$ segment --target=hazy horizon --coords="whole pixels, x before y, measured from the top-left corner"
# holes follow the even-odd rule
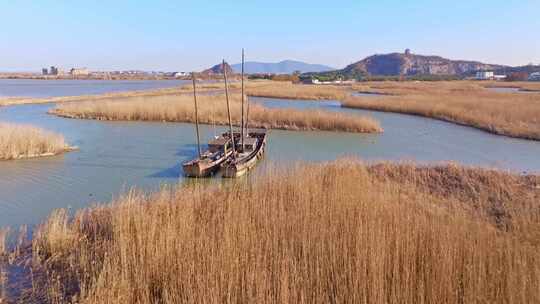
[[[327,2],[309,1],[259,3],[244,1],[232,4],[219,2],[183,3],[164,1],[134,5],[128,2],[75,3],[47,1],[39,3],[20,3],[3,1],[0,16],[0,26],[5,29],[2,34],[5,47],[0,49],[0,72],[38,72],[41,68],[53,65],[68,69],[72,67],[86,67],[92,70],[198,71],[216,64],[224,57],[231,65],[240,61],[240,48],[246,48],[246,61],[273,62],[292,60],[340,68],[374,54],[402,52],[409,47],[414,54],[436,55],[451,59],[473,60],[488,63],[512,65],[540,64],[540,42],[534,30],[540,28],[540,20],[535,16],[540,9],[540,1],[457,1],[449,4],[433,3],[422,0],[406,3],[388,0],[375,3],[358,3],[347,1],[334,5]]]

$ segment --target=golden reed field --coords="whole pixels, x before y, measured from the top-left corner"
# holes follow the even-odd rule
[[[352,158],[325,164],[300,164],[284,169],[269,168],[269,174],[215,186],[191,184],[164,189],[148,195],[135,190],[109,204],[80,210],[70,219],[67,210],[57,210],[35,231],[31,246],[25,248],[31,259],[33,287],[22,294],[23,303],[38,299],[55,303],[428,303],[538,303],[540,299],[540,177],[517,175],[497,171],[448,165],[425,167],[412,164],[384,164],[365,165]]]
[[[331,85],[308,85],[294,84],[290,82],[283,82],[277,81],[267,82],[261,81],[263,82],[251,82],[247,85],[246,93],[251,96],[276,98],[297,99],[326,100],[342,100],[350,94],[347,90],[348,87]]]
[[[516,84],[455,81],[453,82],[393,82],[371,83],[355,87],[359,90],[383,93],[388,95],[376,98],[354,97],[348,97],[341,103],[345,107],[367,109],[418,115],[470,126],[496,134],[529,139],[540,140],[540,86],[539,84]],[[483,86],[496,86],[503,87],[508,86],[521,87],[531,90],[539,89],[532,93],[516,92],[503,93],[490,91]]]
[[[51,113],[65,117],[74,118],[108,120],[190,122],[194,122],[195,118],[193,96],[188,94],[176,95],[117,98],[105,100],[74,103],[60,103]],[[371,117],[313,110],[275,109],[271,109],[255,104],[250,104],[249,121],[249,127],[294,130],[321,130],[374,133],[383,131],[377,121]],[[202,95],[198,97],[199,111],[199,122],[206,124],[228,125],[226,104],[224,95]],[[231,95],[231,113],[234,124],[239,125],[241,118],[241,108],[240,95]]]
[[[540,139],[540,83],[526,82],[487,82],[471,81],[401,82],[395,81],[363,82],[351,85],[336,86],[332,85],[304,85],[278,81],[251,81],[246,84],[247,95],[280,98],[318,100],[323,99],[340,100],[344,107],[367,109],[417,115],[433,118],[473,127],[496,134],[536,140]],[[168,97],[180,95],[189,95],[191,88],[188,84],[180,87],[150,91],[118,93],[90,96],[78,96],[47,99],[0,99],[0,105],[49,102],[66,103],[70,102],[107,101],[131,97],[148,98]],[[219,83],[199,84],[200,92],[215,93],[223,93],[223,84]],[[354,97],[350,94],[356,91],[374,92],[386,94],[376,98]],[[528,92],[492,92],[485,87],[509,87],[520,88]],[[231,83],[232,92],[238,93],[239,83]],[[264,122],[270,126],[273,122]]]
[[[25,125],[6,123],[0,123],[0,160],[5,160],[54,155],[73,149],[66,144],[63,136],[40,128],[29,125]]]

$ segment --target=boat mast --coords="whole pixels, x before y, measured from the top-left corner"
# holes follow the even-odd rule
[[[194,99],[195,109],[195,117],[196,131],[197,141],[198,153],[199,159],[200,159],[202,155],[201,151],[200,140],[199,126],[198,115],[197,96],[196,95],[196,83],[195,72],[192,72],[193,90]]]
[[[225,60],[223,60],[222,66],[224,77],[225,87],[225,91],[227,106],[228,117],[230,132],[231,141],[233,154],[233,158],[236,158],[235,147],[234,137],[233,128],[232,124],[230,107],[228,90],[227,75],[226,69],[225,66]]]
[[[241,113],[242,111],[241,118],[241,141],[242,151],[243,153],[245,149],[244,142],[244,115],[244,49],[242,49],[242,60],[241,79],[241,103],[242,101],[241,108]]]
[[[250,97],[246,98],[246,110],[245,129],[245,135],[249,137],[248,127],[249,117],[249,108],[250,110],[249,103],[249,98]],[[244,87],[243,76],[242,79],[242,98],[244,98]],[[242,56],[242,63],[245,63],[244,62],[244,51],[243,49]],[[242,71],[243,69],[243,64],[242,65]]]

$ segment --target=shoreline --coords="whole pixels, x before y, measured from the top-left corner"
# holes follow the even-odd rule
[[[250,128],[273,130],[300,131],[311,132],[318,132],[316,131],[343,133],[368,134],[380,134],[384,132],[384,130],[378,121],[369,117],[361,117],[361,127],[344,127],[346,126],[335,127],[332,129],[307,125],[303,125],[301,122],[286,124],[277,124],[271,121],[254,121],[250,122]],[[69,119],[107,121],[140,122],[155,122],[178,123],[189,123],[193,124],[195,122],[189,119],[177,120],[168,118],[162,119],[137,119],[133,120],[127,119],[118,119],[107,117],[102,115],[86,114],[75,114],[66,112],[56,109],[51,109],[47,114]],[[227,126],[228,122],[214,121],[213,124],[220,126]],[[200,125],[210,125],[213,123],[209,121],[199,120]],[[239,122],[233,122],[232,125],[236,127],[240,127]],[[323,111],[319,111],[321,115],[330,114],[334,114]],[[352,119],[355,117],[343,116],[344,120]],[[267,111],[271,111],[272,109],[263,108]],[[345,120],[343,124],[347,123]]]
[[[25,154],[19,155],[15,157],[6,159],[0,158],[0,162],[6,161],[19,160],[20,160],[49,157],[61,155],[65,153],[67,153],[80,150],[78,146],[70,146],[66,147],[62,150],[58,152],[49,152],[38,154]]]
[[[540,141],[540,136],[533,129],[519,126],[523,124],[535,124],[528,120],[514,120],[510,117],[498,122],[496,117],[493,121],[486,122],[484,118],[479,117],[478,119],[467,117],[466,113],[457,113],[455,118],[451,115],[452,111],[461,112],[460,106],[455,104],[454,100],[460,100],[465,97],[453,95],[451,90],[470,90],[471,100],[475,99],[475,94],[480,96],[486,101],[500,101],[503,96],[498,94],[505,94],[521,101],[526,97],[518,95],[522,93],[501,93],[487,92],[487,88],[498,87],[512,87],[528,92],[538,92],[540,85],[528,82],[506,83],[463,81],[442,82],[438,83],[420,82],[379,82],[359,83],[349,86],[329,86],[297,85],[289,83],[267,81],[255,82],[248,83],[246,90],[248,96],[256,97],[298,100],[310,100],[315,102],[325,100],[336,100],[341,102],[343,108],[351,108],[424,117],[455,124],[474,128],[495,135],[528,140]],[[0,105],[34,104],[51,102],[57,103],[107,99],[111,98],[164,96],[190,94],[189,84],[178,87],[109,93],[103,94],[46,98],[0,98]],[[450,115],[441,115],[435,110],[439,105],[427,102],[421,105],[426,109],[416,109],[413,104],[409,109],[405,104],[403,109],[397,108],[391,103],[404,103],[409,100],[413,100],[430,96],[430,91],[439,86],[451,88],[448,92],[443,92],[448,100],[447,104],[441,104],[449,110]],[[222,89],[219,84],[210,84],[199,85],[199,92],[220,92]],[[378,95],[377,102],[367,101],[368,97],[354,96],[353,92]],[[493,110],[489,115],[506,115],[506,111]],[[346,104],[349,99],[357,99],[357,104],[351,106]],[[537,100],[535,94],[531,94],[529,100]],[[478,108],[478,116],[482,107],[489,107],[485,104]],[[523,103],[534,108],[535,103]],[[508,128],[521,128],[515,131],[508,130]],[[513,115],[520,119],[520,112]],[[230,90],[236,90],[234,83]],[[386,101],[382,98],[394,98]],[[463,119],[458,118],[463,114]]]
[[[342,104],[341,106],[342,108],[363,110],[379,112],[384,113],[392,113],[402,115],[410,115],[410,116],[426,118],[448,123],[454,124],[460,126],[472,128],[492,135],[502,136],[510,138],[526,140],[533,141],[540,141],[540,137],[513,135],[497,129],[488,127],[478,126],[455,120],[449,117],[441,116],[433,116],[425,115],[421,113],[409,112],[403,111],[403,112],[392,110],[386,110],[381,108],[377,108],[348,106]]]

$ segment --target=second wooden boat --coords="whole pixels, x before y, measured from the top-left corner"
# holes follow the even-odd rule
[[[208,145],[208,150],[201,152],[198,117],[198,111],[197,102],[195,73],[192,72],[195,113],[195,120],[197,143],[198,153],[198,157],[192,160],[183,163],[182,166],[184,175],[188,177],[207,177],[212,175],[220,169],[221,165],[227,158],[233,154],[234,147],[231,143],[230,137],[221,136],[213,139]]]
[[[234,177],[239,177],[250,171],[264,155],[267,136],[266,130],[258,130],[249,132],[247,137],[244,140],[243,148],[238,145],[237,153],[229,158],[222,164],[223,170],[223,177],[233,178]]]
[[[247,110],[246,116],[244,121],[244,52],[242,49],[242,71],[241,84],[242,88],[241,93],[242,103],[241,112],[241,132],[233,132],[229,114],[230,133],[232,138],[233,152],[232,156],[222,164],[223,170],[223,177],[238,177],[243,175],[250,171],[264,155],[267,136],[266,130],[255,130],[249,131],[248,127],[249,117],[249,100],[246,100]],[[227,103],[228,105],[227,82],[226,72],[224,68],[224,74],[226,91]]]

